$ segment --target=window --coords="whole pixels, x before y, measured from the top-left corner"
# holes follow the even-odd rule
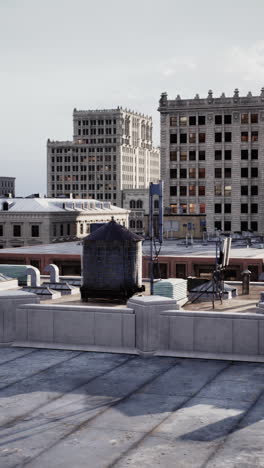
[[[258,141],[258,131],[252,131],[251,134],[251,141],[254,142]]]
[[[136,204],[135,200],[131,200],[130,203],[130,207],[131,209],[135,209],[136,205]]]
[[[215,168],[215,178],[221,178],[222,176],[222,168]]]
[[[245,186],[241,186],[241,196],[248,196],[248,187],[246,184]]]
[[[180,196],[187,196],[187,186],[180,186]]]
[[[182,168],[181,170],[180,168],[180,178],[187,178],[187,169],[186,168]]]
[[[199,208],[199,212],[200,214],[204,214],[205,212],[205,203],[200,203]]]
[[[227,196],[231,196],[231,186],[225,186],[224,189],[224,195]]]
[[[21,235],[21,225],[14,225],[13,228],[13,236],[16,237],[20,237]]]
[[[177,161],[177,151],[171,151],[170,154],[170,161]]]
[[[231,178],[231,168],[224,168],[224,174],[225,178]]]
[[[199,116],[198,119],[198,125],[205,125],[205,116]]]
[[[170,126],[173,127],[177,126],[177,118],[176,116],[172,116],[171,118],[170,116]]]
[[[136,224],[137,229],[142,229],[143,227],[143,225],[142,220],[138,220],[137,219]]]
[[[226,132],[224,133],[225,141],[226,142],[231,142],[232,140],[232,133],[230,132]]]
[[[137,209],[142,209],[143,208],[143,204],[142,200],[137,200],[136,205]]]
[[[248,168],[241,168],[241,178],[247,178],[248,176]]]
[[[221,160],[222,158],[222,151],[220,150],[215,150],[215,160]]]
[[[194,185],[190,185],[189,188],[189,196],[196,196],[196,186]]]
[[[170,204],[170,212],[173,213],[177,214],[177,204]]]
[[[187,152],[185,151],[181,151],[180,154],[180,161],[186,161],[187,159]]]
[[[196,169],[194,168],[189,168],[189,178],[196,178]]]
[[[170,186],[170,196],[177,196],[177,187],[175,186]]]
[[[191,126],[195,126],[196,124],[196,116],[190,116],[189,119],[189,125]]]
[[[248,150],[246,149],[242,149],[241,152],[241,160],[247,160],[248,158]]]
[[[251,204],[251,213],[253,214],[257,214],[258,212],[258,204],[254,203],[255,204]]]
[[[225,203],[224,206],[224,213],[231,213],[231,204],[229,203]]]
[[[186,126],[187,124],[187,117],[183,116],[181,116],[180,119],[180,126]]]
[[[241,213],[248,213],[248,204],[246,203],[241,203],[241,211],[240,209]]]
[[[129,223],[130,228],[133,229],[135,228],[135,220],[131,219]]]
[[[0,235],[2,238],[3,234],[3,225],[0,225]]]
[[[258,222],[254,221],[252,221],[251,224],[251,229],[252,231],[256,231],[257,233],[258,229]]]
[[[244,113],[242,114],[241,115],[241,124],[248,124],[249,119],[248,118],[248,113]]]
[[[216,203],[215,206],[214,212],[219,214],[220,213],[222,212],[222,205],[220,203]]]
[[[196,212],[196,205],[192,203],[190,203],[189,206],[189,213],[191,214],[195,214]]]
[[[187,214],[187,204],[180,204],[180,214]]]
[[[241,231],[248,231],[248,222],[246,221],[241,221]]]
[[[258,123],[258,114],[251,114],[251,123]]]
[[[194,133],[190,133],[189,136],[189,143],[191,144],[196,143],[196,134]]]
[[[258,177],[258,168],[252,167],[251,170],[251,177],[253,178]]]
[[[258,195],[258,186],[251,186],[251,196],[254,196]]]
[[[170,143],[173,144],[177,144],[177,134],[170,134]]]
[[[199,196],[205,196],[205,186],[200,186],[198,187],[199,193],[198,191]]]
[[[222,115],[215,115],[215,125],[222,125]]]
[[[222,186],[220,184],[216,184],[215,187],[215,196],[222,196]]]
[[[180,136],[180,144],[186,144],[187,142],[187,134],[185,133],[181,133]]]
[[[215,135],[215,142],[217,143],[221,143],[222,141],[222,133],[220,132],[216,132]]]
[[[196,159],[196,151],[192,150],[193,151],[189,151],[189,160],[191,161],[195,161]]]
[[[241,132],[241,141],[244,142],[248,142],[248,132]]]
[[[224,124],[227,125],[232,124],[232,115],[225,115],[224,118]]]
[[[31,236],[34,237],[39,237],[39,225],[32,225],[31,228]]]
[[[199,133],[199,143],[205,143],[206,139],[206,134],[204,133]]]
[[[177,169],[170,169],[170,178],[175,179],[173,178],[177,178]]]
[[[252,149],[251,152],[251,157],[252,161],[253,159],[257,160],[258,158],[258,149]]]
[[[231,231],[231,221],[224,221],[224,231]]]
[[[63,236],[64,233],[63,224],[60,224],[60,236]]]
[[[202,161],[200,160],[204,161],[205,159],[205,151],[199,151],[199,161]]]
[[[231,150],[225,150],[224,154],[225,158],[225,160],[231,160],[232,156],[232,154]]]
[[[154,209],[159,209],[159,200],[155,199],[157,200],[154,200]]]
[[[221,222],[222,221],[215,221],[214,224],[216,230],[221,230],[222,227]]]
[[[199,168],[198,171],[198,175],[199,179],[204,179],[205,177],[205,168]]]

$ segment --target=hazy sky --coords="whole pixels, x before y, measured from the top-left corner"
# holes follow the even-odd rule
[[[264,4],[263,0],[140,0],[0,0],[0,141],[1,175],[17,177],[17,196],[37,192],[46,193],[46,142],[48,138],[59,140],[72,139],[72,113],[74,106],[78,109],[109,108],[121,105],[153,116],[155,145],[159,143],[159,115],[157,109],[160,93],[166,90],[172,99],[179,93],[183,98],[193,97],[196,93],[205,98],[210,87],[217,97],[223,91],[228,95],[233,95],[234,88],[238,87],[242,96],[250,90],[257,95],[264,84],[264,34],[263,30]]]

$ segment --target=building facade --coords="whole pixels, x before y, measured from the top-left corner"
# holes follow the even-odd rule
[[[86,199],[79,200],[75,199],[23,198],[7,198],[0,201],[0,248],[26,246],[40,244],[48,244],[52,242],[57,242],[70,241],[85,238],[90,232],[90,225],[96,223],[100,224],[111,221],[112,217],[119,223],[128,228],[128,223],[129,211],[115,206],[107,202],[101,202],[96,200]]]
[[[254,96],[249,92],[246,97],[240,97],[237,88],[232,97],[227,97],[223,94],[217,99],[210,90],[206,99],[201,99],[198,95],[193,99],[181,99],[179,95],[174,100],[169,100],[166,93],[162,93],[159,105],[161,124],[161,177],[164,181],[164,196],[165,220],[180,220],[181,225],[189,226],[195,236],[200,237],[205,228],[209,234],[217,230],[228,232],[250,232],[264,234],[264,206],[260,201],[264,195],[264,88],[262,88],[260,96]],[[192,220],[198,218],[196,225]],[[179,227],[174,234],[178,235]]]
[[[12,177],[7,177],[1,176],[0,179],[0,195],[1,197],[5,197],[10,195],[13,197],[15,197],[15,182],[16,178]]]
[[[160,152],[152,146],[152,121],[151,117],[120,108],[108,110],[93,110],[83,111],[74,109],[73,116],[73,141],[60,141],[52,142],[48,139],[47,148],[47,193],[49,197],[70,196],[71,193],[74,198],[90,198],[100,200],[107,200],[116,205],[121,206],[123,189],[147,189],[150,181],[158,181],[160,176]]]

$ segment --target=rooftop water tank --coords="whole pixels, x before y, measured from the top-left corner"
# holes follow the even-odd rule
[[[83,302],[93,297],[104,298],[112,297],[125,299],[131,297],[134,293],[144,290],[142,286],[142,238],[112,220],[101,227],[84,239],[83,244],[83,282],[81,288],[81,295]]]

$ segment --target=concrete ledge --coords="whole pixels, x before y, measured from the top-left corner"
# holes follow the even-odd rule
[[[56,343],[29,341],[18,341],[11,345],[14,347],[37,348],[52,349],[64,350],[83,351],[110,353],[127,354],[138,355],[140,354],[136,348],[110,347],[105,346],[87,345],[77,345],[75,344],[71,345],[68,343]]]
[[[257,362],[264,363],[264,355],[246,355],[238,354],[222,353],[218,353],[192,352],[176,351],[168,350],[170,351],[163,350],[155,352],[155,356],[173,357],[190,358],[202,359],[223,360],[232,361],[253,362]]]

